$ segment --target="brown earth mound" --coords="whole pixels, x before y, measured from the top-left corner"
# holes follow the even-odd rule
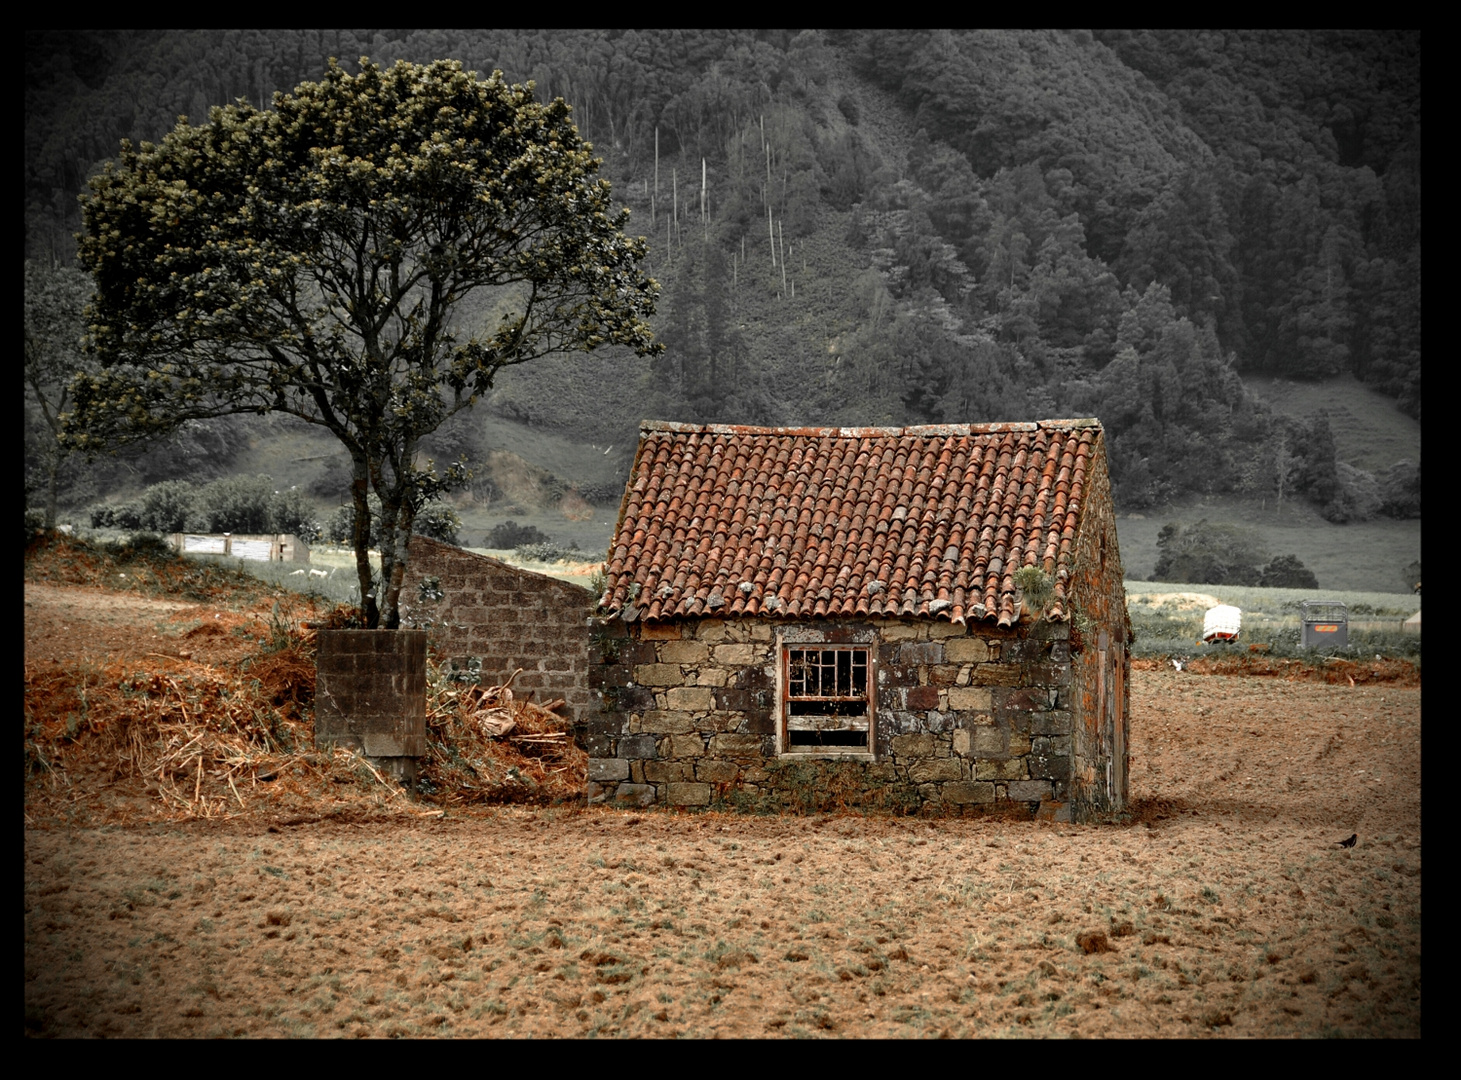
[[[1199,657],[1181,661],[1183,671],[1192,674],[1211,674],[1282,678],[1289,681],[1299,680],[1351,685],[1383,683],[1408,686],[1420,686],[1420,673],[1414,663],[1403,659],[1350,660],[1343,658],[1324,658],[1313,660],[1273,658],[1258,652],[1208,657]],[[1172,661],[1166,658],[1139,658],[1132,661],[1133,671],[1155,671],[1172,668]]]

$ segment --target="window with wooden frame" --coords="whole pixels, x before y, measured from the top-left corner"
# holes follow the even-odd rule
[[[789,753],[872,753],[872,701],[871,648],[855,645],[791,644],[782,647],[782,749]]]

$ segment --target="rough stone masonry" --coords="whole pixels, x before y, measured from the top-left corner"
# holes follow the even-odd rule
[[[1068,703],[1072,677],[1068,624],[1044,622],[1004,630],[921,620],[884,620],[789,627],[784,623],[743,618],[651,624],[604,620],[593,631],[588,678],[600,705],[579,728],[579,743],[589,752],[589,799],[635,805],[708,806],[718,804],[768,810],[803,810],[854,807],[934,814],[958,814],[1016,803],[1040,807],[1046,816],[1068,819],[1072,721]],[[860,753],[788,753],[778,728],[777,668],[782,647],[795,643],[866,642],[876,661],[872,747]]]
[[[315,736],[316,748],[328,750],[339,747],[360,751],[394,777],[413,784],[418,772],[418,759],[425,754],[426,634],[412,630],[392,631],[349,629],[318,631]]]

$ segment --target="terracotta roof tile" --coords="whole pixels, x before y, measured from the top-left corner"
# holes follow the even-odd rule
[[[1101,428],[1095,420],[1053,420],[1027,423],[880,428],[761,428],[721,425],[645,424],[610,553],[602,610],[630,621],[706,615],[799,618],[900,615],[1012,623],[1017,616],[1013,573],[1021,566],[1038,565],[1056,580],[1050,617],[1064,618],[1072,549],[1089,465]]]

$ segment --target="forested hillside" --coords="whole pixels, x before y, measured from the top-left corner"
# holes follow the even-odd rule
[[[63,264],[74,255],[78,192],[124,139],[157,140],[182,114],[205,123],[210,107],[243,96],[257,104],[323,72],[326,58],[429,61],[444,56],[566,98],[651,250],[651,272],[665,286],[655,329],[669,349],[654,362],[619,354],[540,363],[502,378],[490,406],[500,414],[570,432],[583,442],[628,443],[641,417],[744,423],[918,423],[1097,415],[1108,429],[1119,502],[1138,509],[1188,491],[1307,497],[1334,521],[1374,513],[1375,476],[1337,467],[1326,419],[1276,417],[1244,389],[1240,373],[1315,380],[1350,372],[1420,417],[1420,40],[1418,32],[752,31],[207,31],[27,32],[25,180],[27,259]],[[442,450],[481,449],[471,422],[441,434]],[[1386,479],[1415,492],[1388,512],[1419,512],[1419,468]]]

